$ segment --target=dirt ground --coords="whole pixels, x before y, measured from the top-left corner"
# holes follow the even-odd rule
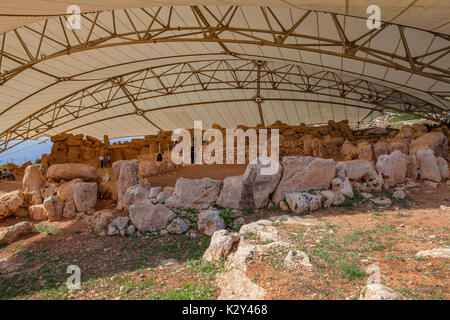
[[[285,240],[295,244],[298,249],[307,252],[313,266],[313,271],[290,272],[284,268],[282,262],[285,252],[275,250],[258,259],[249,261],[247,275],[255,283],[267,290],[269,299],[357,299],[368,278],[364,271],[370,263],[376,262],[380,265],[382,282],[396,291],[406,299],[450,299],[449,261],[441,259],[417,258],[414,254],[419,250],[450,247],[450,188],[443,184],[436,191],[423,188],[411,189],[405,201],[394,201],[391,206],[381,207],[367,202],[355,207],[322,209],[307,216],[318,223],[314,226],[290,226],[279,224],[279,230]],[[186,235],[180,236],[168,235],[161,237],[151,234],[127,237],[103,237],[89,230],[78,220],[65,220],[56,222],[34,222],[39,232],[0,248],[0,299],[215,299],[219,293],[214,277],[224,270],[223,262],[215,263],[202,262],[201,257],[209,244],[209,237],[192,238]],[[180,168],[173,174],[150,179],[152,185],[173,185],[179,176],[190,178],[209,176],[216,179],[242,174],[246,167],[217,168],[211,166],[206,173],[200,169]],[[66,273],[68,265],[77,265],[81,268],[82,289],[70,292],[64,283],[70,275]],[[244,217],[248,222],[284,214],[278,207],[273,207],[252,212],[245,212]],[[0,193],[20,188],[20,183],[0,182]],[[0,230],[25,219],[10,217],[0,222]],[[105,201],[100,207],[113,206],[111,202]]]

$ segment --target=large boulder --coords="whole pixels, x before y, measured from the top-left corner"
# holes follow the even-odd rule
[[[374,151],[373,147],[370,143],[366,141],[361,141],[363,142],[358,143],[357,147],[358,159],[363,160],[365,160],[373,162],[375,159],[374,155]]]
[[[138,172],[138,168],[139,162],[136,160],[131,160],[127,161],[122,159],[121,161],[117,161],[113,163],[113,168],[117,185],[117,198],[118,202],[117,205],[117,209],[124,209],[123,200],[123,196],[127,191],[130,186],[138,185],[138,178],[137,176]]]
[[[48,221],[55,221],[60,220],[63,213],[64,203],[59,196],[50,196],[44,200],[43,205],[45,210],[45,214],[47,218]]]
[[[397,150],[407,155],[409,154],[409,149],[408,144],[403,141],[392,141],[389,145],[389,153],[391,153]]]
[[[40,191],[44,184],[45,180],[43,176],[41,171],[37,165],[31,165],[26,168],[23,179],[23,186],[24,192],[33,192],[36,196],[34,197],[33,204],[41,204],[42,200]]]
[[[76,216],[76,208],[75,204],[73,200],[69,200],[65,202],[65,203],[63,211],[63,217],[67,219],[70,219]]]
[[[155,205],[147,201],[145,203],[137,204],[133,204],[129,206],[130,219],[137,229],[142,232],[153,231],[161,230],[166,228],[169,222],[177,216],[171,210],[160,204]]]
[[[375,158],[378,160],[378,159],[380,156],[389,154],[389,145],[387,142],[383,141],[379,141],[373,146]]]
[[[352,186],[348,177],[344,179],[338,178],[334,178],[332,181],[332,190],[335,192],[342,194],[343,196],[347,196],[353,199],[354,195],[354,194]]]
[[[414,136],[414,128],[409,125],[403,125],[395,137],[396,140],[403,140],[410,141]]]
[[[20,206],[24,204],[24,194],[21,190],[17,190],[12,192],[1,195],[0,196],[0,219],[6,218],[7,216],[12,215],[15,211],[19,209]]]
[[[342,146],[341,149],[341,155],[343,156],[344,160],[352,160],[357,158],[358,156],[358,151],[357,147],[353,145],[350,141],[346,140]]]
[[[72,180],[78,178],[82,179],[84,181],[95,181],[97,178],[97,169],[94,167],[86,164],[74,163],[68,163],[64,164],[57,164],[50,166],[47,172],[47,177],[58,181],[62,179],[67,181]]]
[[[239,243],[240,239],[240,234],[231,234],[226,230],[220,230],[215,232],[212,236],[210,244],[203,256],[202,259],[208,261],[218,261],[221,259],[226,258],[232,249],[235,244]]]
[[[26,235],[36,231],[36,230],[33,224],[27,221],[23,221],[25,222],[20,222],[11,226],[8,227],[1,231],[0,232],[0,245],[12,243],[13,242],[23,235]]]
[[[218,180],[214,180],[209,178],[197,179],[189,179],[181,177],[177,180],[173,194],[165,201],[165,206],[173,208],[191,208],[199,210],[203,210],[209,207],[211,203],[215,202],[218,198],[223,182]]]
[[[82,183],[83,181],[82,179],[78,178],[73,180],[63,183],[56,188],[56,194],[64,201],[74,200],[74,193],[75,185],[78,183]]]
[[[314,211],[318,210],[321,206],[322,196],[321,194],[311,194],[307,192],[293,192],[285,194],[285,199],[291,211],[295,213],[299,213],[309,211]]]
[[[384,184],[385,188],[388,188],[404,181],[406,177],[408,161],[408,157],[401,152],[397,150],[388,155],[381,155],[378,160],[376,164],[376,168],[378,173],[382,175],[384,179]]]
[[[417,161],[416,156],[412,155],[411,155],[409,156],[408,157],[406,177],[416,180],[419,174],[419,165]]]
[[[432,149],[428,148],[424,148],[417,151],[416,156],[419,163],[420,171],[420,178],[425,180],[429,180],[437,182],[441,181],[440,169],[439,168],[436,157]]]
[[[189,230],[189,226],[185,219],[180,218],[176,218],[168,225],[167,230],[168,232],[172,234],[176,234],[180,235],[185,233]]]
[[[220,211],[215,209],[206,210],[201,212],[198,216],[198,231],[203,234],[210,236],[216,231],[220,230],[225,229],[225,223],[223,219],[220,215]]]
[[[442,180],[450,178],[449,177],[449,170],[447,161],[443,158],[441,157],[437,157],[436,161],[439,168],[440,173],[441,177]]]
[[[446,158],[447,154],[448,146],[448,140],[444,133],[440,132],[430,132],[412,141],[410,145],[410,154],[417,156],[417,152],[422,149],[428,148],[432,150],[436,157],[442,157]]]
[[[130,186],[127,190],[127,191],[124,195],[122,201],[124,207],[128,210],[128,209],[131,204],[142,203],[146,200],[149,199],[149,191],[144,187],[140,185],[136,185],[134,186]]]
[[[248,165],[244,175],[224,178],[223,187],[216,203],[222,207],[239,209],[254,208],[261,208],[267,206],[270,194],[273,193],[281,177],[282,171],[282,166],[274,164],[274,172],[264,172],[264,167],[267,171],[270,167],[271,160],[267,158],[263,159],[258,158],[256,162]]]
[[[337,164],[336,169],[336,177],[343,179],[347,178],[349,179],[353,189],[362,192],[374,192],[381,191],[383,184],[383,177],[376,172],[372,163],[366,160],[353,160],[351,161],[344,161]]]
[[[97,201],[97,191],[98,187],[97,183],[93,182],[85,182],[81,183],[76,183],[74,190],[74,203],[76,208],[78,212],[83,212],[88,211],[94,207]]]
[[[282,162],[283,168],[283,173],[277,188],[272,197],[272,199],[276,204],[283,199],[286,193],[313,190],[329,189],[332,180],[335,176],[336,170],[336,165],[333,159],[327,159],[307,157],[284,157]]]
[[[37,221],[47,220],[47,217],[45,213],[45,208],[43,204],[38,204],[40,205],[33,205],[28,208],[29,214],[30,218]]]

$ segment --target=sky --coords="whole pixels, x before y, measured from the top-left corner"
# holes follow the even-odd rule
[[[52,143],[48,137],[44,137],[36,140],[29,140],[22,143],[0,154],[0,166],[11,162],[20,165],[28,161],[30,161],[34,163],[36,159],[40,159],[42,154],[50,154],[52,145]],[[119,141],[129,141],[134,138],[143,138],[141,137],[131,137],[129,138],[124,138],[110,139],[111,143]],[[14,141],[10,144],[14,144],[18,141]]]

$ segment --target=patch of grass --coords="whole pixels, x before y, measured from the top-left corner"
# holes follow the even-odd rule
[[[200,277],[201,278],[205,280],[210,280],[214,278],[217,273],[226,271],[225,270],[225,269],[223,261],[220,261],[216,263],[214,262],[210,262],[199,259],[195,260],[191,259],[186,262],[186,265],[189,270],[193,271],[198,273]]]
[[[346,196],[344,202],[340,205],[338,206],[346,209],[350,209],[363,203],[367,201],[361,193],[357,191],[354,191],[354,195],[353,198]]]
[[[242,211],[242,215],[247,216],[249,216],[254,215],[254,211],[250,209],[245,209]]]
[[[180,288],[176,288],[165,292],[160,298],[162,300],[211,300],[214,296],[214,288],[207,286],[198,286],[194,284],[190,283],[186,284]],[[151,297],[152,298],[156,297],[153,294]]]
[[[53,233],[59,230],[60,228],[56,226],[52,226],[43,224],[40,224],[36,226],[36,229],[40,232],[45,233],[49,233],[47,234]]]
[[[233,212],[229,209],[222,209],[219,215],[223,218],[224,221],[226,226],[228,226],[232,224],[235,213]]]
[[[340,268],[343,272],[346,278],[347,277],[349,279],[356,279],[361,278],[365,276],[365,272],[358,267],[355,263],[348,263],[344,262],[339,265]]]

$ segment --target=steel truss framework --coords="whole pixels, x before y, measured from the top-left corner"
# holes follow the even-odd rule
[[[392,109],[407,112],[423,112],[428,118],[437,119],[448,111],[448,103],[442,98],[450,94],[450,74],[448,65],[443,64],[450,55],[450,36],[384,22],[379,29],[370,30],[362,28],[349,34],[345,27],[347,16],[329,13],[306,10],[291,19],[282,18],[277,10],[266,7],[255,8],[261,16],[262,23],[257,27],[236,22],[251,20],[240,6],[230,6],[217,10],[207,6],[186,7],[193,23],[183,23],[177,7],[167,7],[124,9],[82,14],[84,26],[83,31],[69,30],[65,27],[67,17],[63,16],[46,20],[42,23],[25,26],[0,35],[0,86],[28,70],[32,70],[54,79],[56,83],[75,80],[75,76],[62,76],[43,69],[39,64],[72,54],[103,48],[151,43],[209,43],[218,44],[221,50],[210,54],[228,54],[230,59],[213,61],[174,63],[172,69],[153,67],[109,78],[70,94],[42,108],[0,133],[0,152],[12,148],[11,141],[19,139],[32,139],[71,121],[114,108],[129,105],[134,111],[122,113],[119,116],[135,113],[145,118],[149,125],[156,130],[162,129],[152,120],[151,113],[157,110],[227,102],[211,100],[185,104],[169,105],[148,110],[142,108],[138,102],[166,95],[177,95],[208,90],[236,90],[253,91],[252,96],[241,101],[254,101],[258,107],[260,123],[264,123],[263,101],[280,99],[286,102],[288,98],[272,98],[268,92],[275,90],[305,94],[305,98],[292,97],[292,101],[308,101],[311,94],[319,96],[321,102],[330,103],[330,98],[341,100],[334,103],[377,111]],[[262,54],[260,64],[247,60],[250,55],[244,50],[236,50],[236,46],[267,47],[294,50],[326,57],[335,57],[404,72],[411,76],[417,75],[440,84],[445,90],[415,90],[427,95],[428,99],[420,99],[391,88],[362,79],[351,78],[339,72],[312,70],[299,66],[313,63],[271,65]],[[305,28],[305,24],[313,16],[317,21],[317,29],[322,24],[334,26],[327,36],[319,36]],[[399,42],[390,50],[371,45],[385,37],[387,33]],[[422,51],[412,50],[414,37],[419,35],[426,40]],[[32,46],[25,40],[25,34],[35,36],[37,40]],[[20,102],[46,89],[42,88],[24,98]],[[15,104],[0,112],[0,116],[15,107]],[[365,23],[364,19],[350,17],[355,20]],[[118,116],[106,116],[102,121]],[[99,67],[86,73],[98,71]],[[347,71],[342,66],[340,71]]]
[[[263,105],[265,101],[291,101],[327,103],[370,110],[364,118],[368,118],[375,112],[381,112],[386,109],[404,112],[421,112],[428,118],[435,120],[445,109],[394,89],[363,80],[340,75],[329,71],[321,71],[290,64],[284,64],[254,60],[228,59],[226,60],[209,60],[177,63],[144,69],[108,79],[73,93],[39,110],[8,129],[0,135],[0,150],[5,151],[17,145],[11,141],[34,139],[53,129],[87,117],[94,114],[98,115],[102,118],[73,127],[69,131],[113,118],[137,115],[145,119],[154,131],[164,130],[152,121],[152,113],[165,109],[182,108],[239,101],[254,103],[258,108],[259,123],[265,124]],[[144,108],[141,102],[156,100],[169,95],[183,95],[195,93],[233,90],[243,90],[248,93],[245,98],[237,100],[215,100],[199,98],[195,101],[154,108]],[[104,110],[116,110],[120,112],[113,116],[103,115]],[[283,92],[282,96],[273,97],[274,91]],[[123,108],[130,104],[133,108]]]

